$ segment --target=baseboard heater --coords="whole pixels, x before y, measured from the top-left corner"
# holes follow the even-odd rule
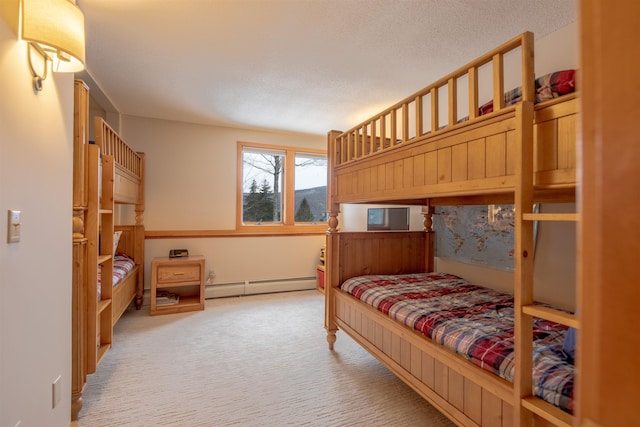
[[[304,277],[302,278],[279,279],[273,280],[250,281],[214,284],[205,286],[205,299],[249,295],[304,290],[315,289],[316,285],[316,277]]]

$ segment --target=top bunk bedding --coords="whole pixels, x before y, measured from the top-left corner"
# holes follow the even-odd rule
[[[341,285],[341,289],[388,316],[466,358],[476,365],[512,383],[514,378],[514,320],[513,297],[508,294],[471,284],[454,275],[439,273],[421,273],[417,274],[362,276],[349,279]],[[574,367],[570,348],[564,344],[567,339],[567,326],[536,318],[534,322],[533,381],[535,395],[569,413],[573,413]]]

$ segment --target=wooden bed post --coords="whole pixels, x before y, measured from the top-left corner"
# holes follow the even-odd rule
[[[139,185],[138,202],[135,206],[135,229],[134,234],[135,238],[134,257],[135,262],[142,266],[138,270],[138,278],[135,302],[135,306],[138,311],[141,307],[143,302],[144,288],[144,249],[145,237],[144,222],[145,200],[145,154],[141,152],[137,152],[141,159],[140,183]]]
[[[335,312],[334,287],[340,286],[339,269],[339,244],[338,221],[337,216],[339,212],[339,205],[332,205],[329,214],[329,228],[327,232],[325,260],[325,328],[327,331],[327,340],[330,350],[334,350],[334,345],[338,328],[335,322]]]
[[[334,199],[336,194],[336,178],[334,173],[339,151],[336,145],[336,137],[342,133],[334,130],[328,133],[328,145],[327,149],[328,163],[327,192],[328,204],[328,227],[326,239],[325,260],[325,328],[327,331],[327,340],[330,350],[334,350],[334,345],[338,328],[335,322],[335,300],[333,296],[334,288],[340,285],[339,268],[339,241],[340,237],[338,231],[338,216],[340,209],[340,203],[334,203]]]
[[[85,83],[80,80],[74,80],[74,146],[73,169],[73,210],[72,223],[73,255],[72,280],[72,364],[71,397],[71,420],[76,421],[83,404],[82,392],[86,381],[84,338],[86,320],[84,313],[85,300],[84,287],[86,281],[87,241],[85,230],[85,216],[87,211],[86,174],[86,146],[88,139],[89,89]]]
[[[424,217],[424,230],[426,234],[425,245],[425,272],[433,272],[435,267],[434,258],[435,257],[434,250],[434,238],[435,236],[433,228],[432,229],[433,221],[432,216],[434,212],[434,207],[430,205],[430,201],[427,201],[427,205],[422,208],[422,214]]]

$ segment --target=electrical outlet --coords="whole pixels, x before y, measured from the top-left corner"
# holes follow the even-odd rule
[[[62,396],[62,382],[61,380],[62,378],[60,374],[53,382],[52,385],[52,409],[55,408],[60,401]]]

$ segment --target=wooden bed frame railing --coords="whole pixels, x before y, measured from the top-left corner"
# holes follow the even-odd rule
[[[114,186],[114,199],[115,203],[129,204],[135,204],[136,220],[136,224],[142,224],[145,207],[144,190],[145,157],[144,153],[136,152],[128,145],[122,139],[115,130],[108,125],[101,117],[95,117],[94,122],[96,142],[102,154],[113,156],[116,170],[117,171]]]
[[[96,143],[100,148],[102,154],[113,156],[115,163],[125,169],[136,178],[140,180],[143,175],[143,162],[142,155],[136,152],[123,141],[116,131],[111,128],[101,117],[95,117]]]
[[[522,100],[535,102],[535,84],[533,60],[533,33],[526,32],[513,39],[388,108],[375,116],[337,136],[334,146],[330,148],[337,165],[348,163],[379,152],[389,150],[401,145],[436,135],[444,129],[449,130],[458,123],[458,80],[466,77],[468,81],[468,99],[469,113],[468,118],[472,120],[478,117],[478,69],[492,62],[493,99],[494,113],[505,109],[504,90],[505,67],[503,59],[506,54],[520,50]],[[448,125],[444,128],[440,128],[439,94],[442,89],[446,89],[448,96]],[[425,118],[425,112],[430,107],[430,115]]]

